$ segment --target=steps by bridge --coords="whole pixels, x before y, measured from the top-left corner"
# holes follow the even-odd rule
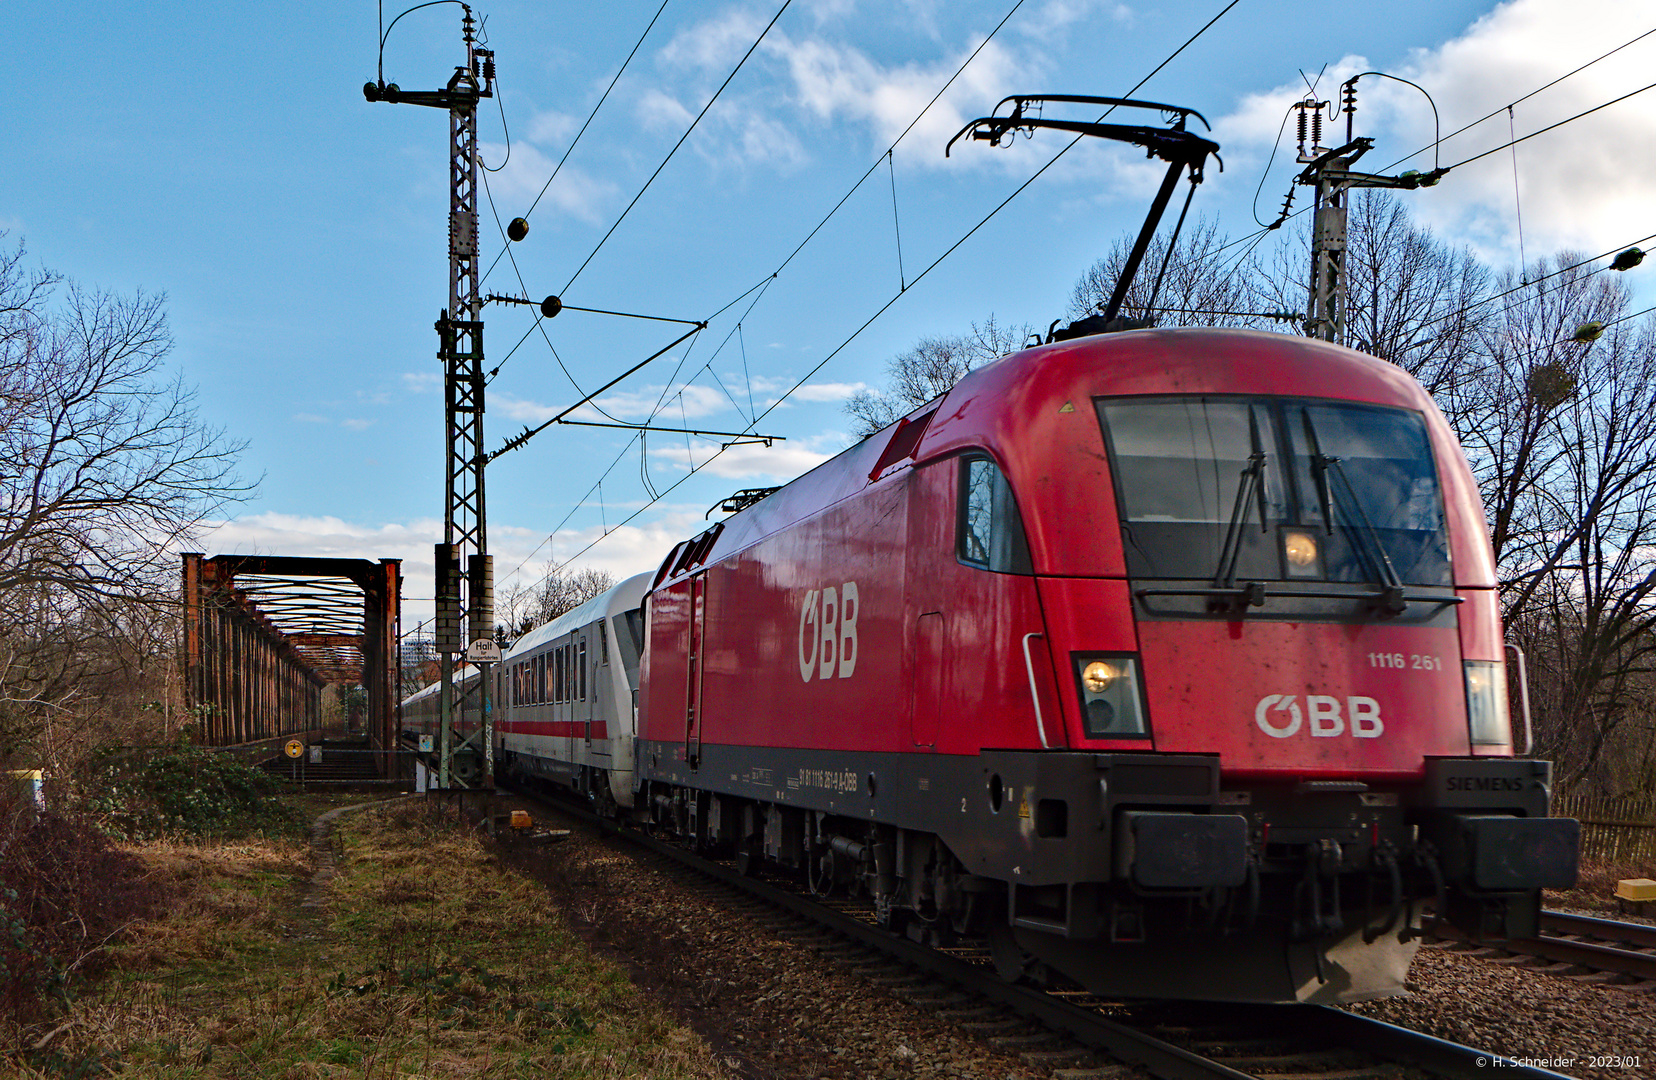
[[[308,788],[313,786],[351,790],[407,790],[412,785],[410,781],[396,778],[386,779],[379,774],[381,755],[371,750],[365,739],[347,740],[325,739],[320,743],[307,746],[304,754],[296,759],[279,754],[261,761],[260,768],[276,778]],[[320,746],[320,760],[315,759]]]

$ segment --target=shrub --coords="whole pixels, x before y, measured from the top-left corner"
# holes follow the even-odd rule
[[[24,1022],[41,1014],[52,1002],[67,999],[74,976],[87,974],[96,967],[99,948],[133,921],[150,916],[162,908],[167,897],[135,855],[119,850],[88,818],[36,812],[15,799],[0,797],[0,1016]]]
[[[298,812],[275,797],[280,785],[265,772],[223,754],[183,745],[150,754],[109,760],[86,805],[104,820],[106,831],[117,838],[135,841],[176,834],[220,837],[291,834],[302,830],[304,823]]]

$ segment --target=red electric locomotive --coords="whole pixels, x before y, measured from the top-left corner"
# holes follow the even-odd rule
[[[1138,330],[1074,339],[1013,354],[973,372],[939,399],[671,551],[649,592],[638,726],[638,812],[742,859],[798,874],[817,891],[866,890],[883,919],[919,938],[986,937],[1007,977],[1059,975],[1100,993],[1254,1001],[1353,1001],[1400,990],[1423,904],[1478,934],[1532,933],[1541,889],[1574,880],[1577,823],[1548,817],[1550,764],[1515,757],[1493,565],[1477,490],[1453,435],[1425,392],[1397,366],[1316,340],[1240,330]]]

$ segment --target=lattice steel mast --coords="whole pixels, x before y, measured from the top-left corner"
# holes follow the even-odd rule
[[[441,671],[438,787],[493,787],[492,720],[489,697],[493,616],[492,561],[487,553],[483,437],[484,396],[482,303],[479,293],[477,179],[477,102],[493,96],[494,53],[477,45],[471,9],[465,5],[462,26],[467,58],[442,91],[404,92],[395,84],[369,83],[363,88],[366,100],[416,104],[446,109],[450,117],[449,298],[436,323],[445,389],[445,486],[444,539],[436,549],[436,642]],[[462,740],[455,735],[454,655],[464,651],[479,662],[478,704],[481,720],[478,729]],[[466,611],[466,641],[483,644],[468,650],[462,640],[461,611]]]
[[[1347,285],[1347,194],[1354,187],[1408,189],[1433,186],[1447,170],[1434,168],[1430,173],[1409,172],[1396,176],[1353,172],[1352,167],[1373,145],[1373,139],[1353,136],[1353,120],[1356,107],[1356,84],[1361,75],[1349,79],[1341,87],[1341,111],[1346,117],[1346,143],[1331,150],[1321,145],[1324,111],[1331,102],[1316,100],[1313,94],[1296,104],[1299,142],[1298,162],[1307,166],[1294,182],[1314,188],[1314,201],[1311,246],[1311,276],[1304,330],[1307,335],[1346,345]]]

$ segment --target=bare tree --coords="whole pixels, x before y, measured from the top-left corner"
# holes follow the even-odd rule
[[[965,374],[977,367],[1023,347],[1034,331],[1027,325],[1008,327],[1000,325],[992,313],[981,324],[973,323],[969,334],[921,338],[914,347],[887,362],[888,384],[884,390],[860,391],[848,400],[844,409],[856,422],[856,435],[865,439],[953,387]]]
[[[129,297],[81,289],[48,272],[26,272],[20,244],[0,254],[0,753],[35,741],[49,720],[90,714],[85,703],[110,673],[132,665],[131,649],[155,646],[154,626],[133,614],[133,606],[164,604],[173,592],[175,549],[198,525],[249,490],[236,476],[234,461],[242,446],[199,421],[191,390],[163,370],[171,344],[162,298],[139,293]]]
[[[1651,606],[1656,566],[1656,326],[1621,323],[1595,341],[1576,340],[1576,328],[1588,322],[1617,323],[1630,307],[1630,292],[1620,280],[1576,265],[1578,256],[1562,253],[1531,268],[1532,287],[1507,274],[1497,286],[1519,291],[1479,334],[1478,367],[1459,389],[1462,438],[1485,496],[1509,628],[1535,657],[1539,751],[1560,761],[1564,782],[1635,783],[1609,749],[1646,757],[1648,748],[1628,747],[1623,737],[1632,727],[1648,726],[1651,710],[1650,662],[1656,647],[1656,615]]]
[[[613,587],[617,581],[609,571],[593,569],[574,571],[562,566],[555,569],[537,585],[526,588],[514,584],[506,587],[497,596],[497,609],[505,620],[503,628],[512,637],[519,637],[536,627],[553,620]]]
[[[1200,218],[1182,232],[1168,260],[1168,234],[1159,233],[1151,240],[1139,269],[1126,295],[1120,316],[1138,319],[1153,317],[1159,326],[1270,326],[1270,320],[1259,315],[1258,275],[1250,250],[1228,244],[1228,238],[1218,232],[1216,223]],[[1102,313],[1130,254],[1134,236],[1122,235],[1107,254],[1092,265],[1074,285],[1069,304],[1069,317],[1078,319]]]

